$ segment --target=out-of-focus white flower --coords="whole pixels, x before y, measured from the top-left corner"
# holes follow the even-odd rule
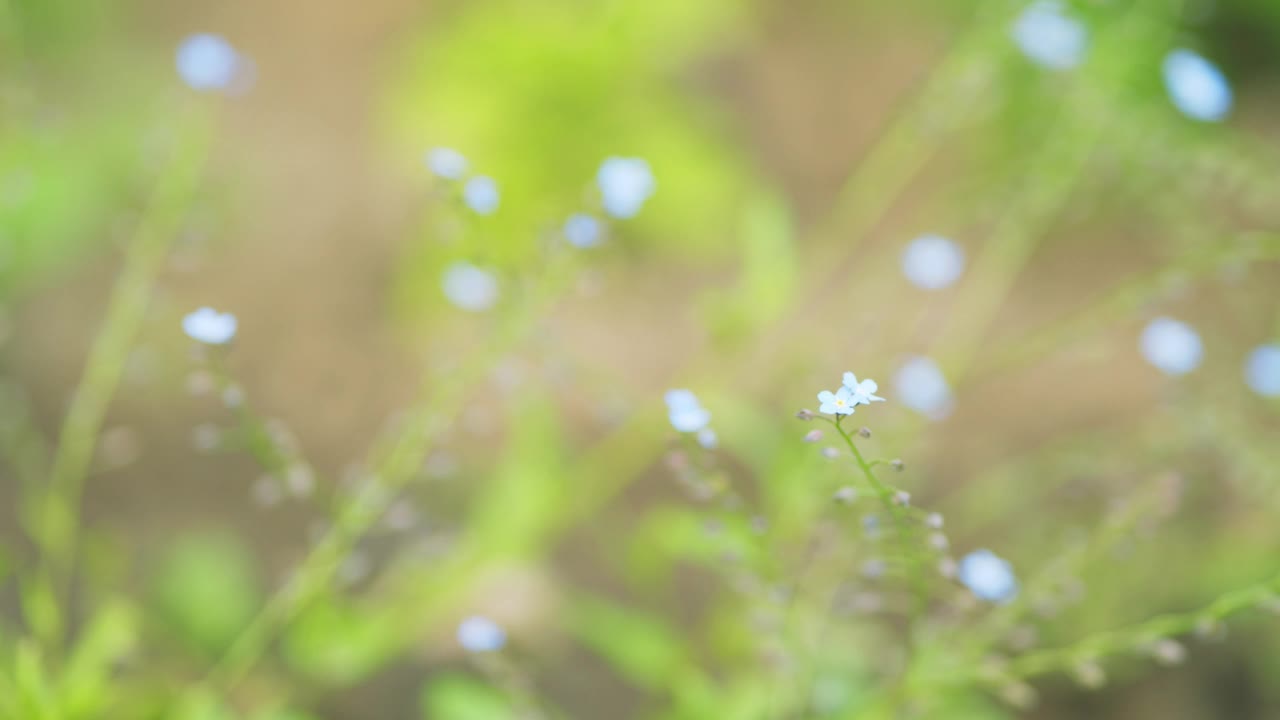
[[[590,215],[582,213],[577,213],[570,216],[566,221],[563,227],[563,233],[567,241],[572,245],[579,248],[590,248],[599,244],[602,237],[602,224],[598,219]]]
[[[680,432],[689,433],[699,432],[708,427],[711,417],[709,411],[702,407],[697,398],[691,391],[684,389],[668,390],[664,397],[669,413],[669,420],[674,429]]]
[[[1019,588],[1017,580],[1009,563],[989,550],[982,549],[970,553],[961,559],[957,571],[957,577],[974,595],[983,600],[999,604],[1009,602],[1017,595]]]
[[[938,290],[946,288],[955,283],[963,272],[965,261],[963,250],[953,241],[937,235],[923,235],[910,242],[902,253],[901,262],[902,271],[909,281],[921,289]]]
[[[1165,85],[1173,104],[1185,115],[1193,119],[1208,122],[1216,122],[1225,118],[1233,105],[1233,93],[1224,75],[1214,64],[1198,54],[1188,49],[1178,49],[1171,52],[1165,57],[1162,68]]]
[[[463,189],[463,198],[468,207],[478,214],[483,215],[489,215],[495,213],[500,203],[500,196],[497,184],[492,178],[485,176],[476,176],[467,181]]]
[[[452,264],[445,269],[442,279],[442,289],[447,299],[461,309],[478,312],[490,309],[498,300],[500,293],[499,282],[493,273],[465,262],[460,261]]]
[[[457,629],[457,640],[462,647],[471,652],[481,653],[498,651],[504,647],[506,642],[506,633],[497,623],[483,616],[472,616],[462,620]]]
[[[1070,16],[1058,0],[1037,0],[1025,8],[1013,25],[1012,34],[1014,41],[1026,56],[1037,64],[1056,70],[1064,70],[1076,67],[1083,61],[1088,47],[1088,30],[1081,21]]]
[[[603,162],[597,173],[597,183],[602,195],[602,204],[606,213],[614,217],[624,219],[634,217],[656,189],[656,184],[648,163],[642,158],[609,157]]]
[[[1280,344],[1269,344],[1257,347],[1250,353],[1245,366],[1245,375],[1247,383],[1254,392],[1267,397],[1280,397]]]
[[[1202,342],[1197,332],[1186,323],[1167,317],[1160,317],[1151,321],[1142,332],[1140,343],[1141,351],[1148,362],[1163,372],[1170,375],[1181,375],[1192,371],[1200,365],[1203,354]]]
[[[245,64],[239,54],[225,38],[215,34],[199,33],[187,37],[179,45],[175,57],[178,73],[190,88],[202,91],[224,90],[232,88],[233,84],[245,69]]]
[[[941,419],[949,415],[953,407],[953,401],[951,389],[940,368],[931,358],[920,356],[911,356],[899,369],[894,377],[895,395],[904,405],[933,419]]]
[[[221,345],[230,342],[235,336],[237,329],[237,319],[232,313],[220,313],[209,307],[202,307],[185,316],[182,321],[182,328],[187,335],[198,342],[214,345]]]
[[[425,154],[424,161],[429,170],[439,177],[452,180],[459,180],[466,174],[468,167],[468,161],[460,152],[452,148],[444,147],[438,147],[430,150]]]

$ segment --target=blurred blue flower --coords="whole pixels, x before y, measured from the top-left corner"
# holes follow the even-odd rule
[[[902,270],[907,279],[918,287],[927,290],[936,290],[948,287],[954,283],[963,272],[965,261],[963,250],[949,239],[935,235],[923,235],[910,242],[903,252],[901,260]]]
[[[1233,105],[1233,93],[1224,75],[1214,64],[1191,50],[1177,49],[1166,55],[1163,64],[1163,75],[1166,88],[1173,103],[1181,112],[1192,119],[1209,122],[1221,121],[1227,115]]]
[[[970,553],[960,560],[957,570],[957,577],[974,595],[983,600],[999,604],[1006,603],[1015,598],[1019,589],[1017,580],[1009,563],[988,550],[981,549]]]
[[[642,158],[609,157],[601,165],[597,174],[597,183],[601,192],[604,210],[611,216],[623,219],[634,217],[640,210],[649,197],[654,193],[656,185],[648,163]]]
[[[468,170],[468,162],[465,156],[453,148],[443,147],[438,147],[427,151],[424,160],[429,170],[438,177],[453,180],[461,179]]]
[[[464,202],[475,212],[482,215],[489,215],[495,212],[499,206],[500,196],[497,184],[493,179],[487,176],[476,176],[467,181],[463,189]]]
[[[1259,394],[1268,397],[1280,397],[1280,344],[1269,344],[1257,347],[1250,354],[1246,363],[1245,372],[1246,380],[1250,388]]]
[[[230,342],[235,336],[237,329],[237,319],[232,313],[220,313],[209,307],[202,307],[185,316],[182,321],[182,328],[187,335],[196,341],[207,344],[220,345]]]
[[[854,413],[856,404],[851,390],[847,387],[842,386],[834,393],[827,391],[818,392],[817,398],[821,404],[819,411],[825,414],[842,415],[849,415]]]
[[[189,36],[181,42],[176,52],[176,64],[178,72],[182,78],[191,88],[202,91],[229,89],[243,66],[238,52],[222,37],[214,34],[202,33]]]
[[[596,218],[590,215],[582,213],[577,213],[570,216],[566,221],[563,227],[563,233],[568,242],[572,245],[579,248],[589,248],[597,245],[601,242],[602,230],[601,222]]]
[[[462,620],[457,629],[457,640],[462,647],[471,652],[492,652],[502,649],[506,642],[506,633],[500,626],[493,621],[483,616],[472,616]]]
[[[874,395],[878,388],[877,382],[871,379],[857,380],[856,375],[851,372],[845,372],[843,376],[843,386],[850,391],[852,400],[855,405],[868,405],[874,402],[885,402],[884,398]]]
[[[674,429],[683,433],[699,432],[708,426],[711,418],[709,411],[702,407],[696,397],[691,391],[684,389],[668,390],[664,397],[669,413],[669,420]]]
[[[1187,324],[1167,317],[1160,317],[1151,321],[1142,332],[1140,342],[1141,351],[1147,361],[1161,371],[1170,375],[1181,375],[1192,371],[1200,365],[1203,353],[1201,340],[1197,332]]]
[[[460,261],[452,264],[445,269],[442,278],[442,289],[447,299],[457,307],[466,310],[476,312],[487,310],[497,302],[500,292],[498,281],[493,273],[465,262]]]
[[[1012,34],[1014,41],[1028,58],[1040,65],[1057,70],[1064,70],[1076,67],[1084,59],[1088,44],[1088,30],[1083,23],[1067,14],[1062,3],[1057,0],[1038,0],[1025,8],[1014,23]]]
[[[704,427],[697,431],[697,439],[699,444],[706,449],[714,449],[718,447],[718,435],[711,427]]]
[[[908,407],[935,420],[941,419],[949,415],[953,407],[952,391],[940,368],[931,358],[920,356],[910,356],[894,375],[895,394],[898,400]]]

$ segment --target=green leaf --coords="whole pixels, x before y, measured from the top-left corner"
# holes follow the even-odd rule
[[[665,687],[677,676],[693,670],[686,655],[683,638],[661,618],[623,607],[601,599],[581,598],[574,602],[567,618],[571,631],[586,645],[604,657],[619,673],[640,687],[655,690]]]
[[[102,709],[111,697],[111,677],[113,665],[134,650],[138,637],[138,618],[136,608],[121,600],[112,600],[101,606],[86,627],[60,679],[60,695],[66,716],[70,718],[83,717],[102,717]]]
[[[513,706],[506,696],[495,688],[463,675],[447,674],[433,680],[423,691],[421,706],[423,718],[458,720],[501,720],[515,716]]]
[[[228,533],[208,532],[182,536],[168,549],[160,563],[160,569],[154,580],[154,595],[161,617],[171,625],[181,638],[203,651],[214,654],[225,648],[245,626],[260,606],[261,593],[252,555],[244,543]]]

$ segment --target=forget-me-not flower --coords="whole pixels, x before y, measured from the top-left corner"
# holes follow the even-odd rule
[[[950,414],[953,405],[951,388],[938,365],[931,358],[920,356],[911,356],[897,371],[894,376],[895,397],[906,406],[935,420],[941,419]]]
[[[648,163],[642,158],[609,157],[603,162],[597,173],[597,183],[602,195],[602,204],[606,213],[616,218],[625,219],[635,216],[655,190],[656,184]]]
[[[1172,103],[1184,114],[1193,119],[1208,122],[1216,122],[1225,118],[1233,105],[1233,93],[1224,75],[1214,64],[1198,54],[1188,49],[1178,49],[1171,52],[1165,57],[1162,67],[1164,82]]]
[[[718,447],[718,434],[710,427],[704,427],[697,431],[697,442],[705,449],[712,450]]]
[[[944,289],[954,284],[963,272],[965,261],[964,253],[958,245],[949,239],[935,235],[923,235],[910,242],[902,253],[901,262],[902,271],[909,281],[921,289],[932,290]]]
[[[487,176],[476,176],[467,181],[463,188],[463,199],[467,206],[480,215],[489,215],[495,212],[499,206],[500,196],[497,184],[493,179]]]
[[[209,307],[202,307],[182,318],[182,325],[184,332],[193,339],[202,343],[214,345],[221,345],[230,342],[235,336],[237,329],[237,319],[232,313],[220,313]]]
[[[225,38],[215,34],[201,33],[189,36],[182,41],[177,49],[175,59],[178,72],[186,84],[195,90],[208,91],[229,89],[242,71],[243,63],[239,54]]]
[[[1062,3],[1057,0],[1037,0],[1025,8],[1013,25],[1012,34],[1014,41],[1026,56],[1037,64],[1056,70],[1065,70],[1078,66],[1084,58],[1088,44],[1088,31],[1083,23],[1067,14]]]
[[[488,618],[481,616],[472,616],[465,619],[459,624],[456,635],[459,643],[463,648],[471,652],[492,652],[502,649],[506,642],[506,633],[498,624]]]
[[[983,600],[999,604],[1007,603],[1017,596],[1019,588],[1018,582],[1009,563],[989,550],[981,549],[970,553],[961,559],[957,569],[957,577],[974,595]]]
[[[425,154],[424,161],[429,170],[434,174],[439,177],[451,180],[460,180],[466,173],[469,166],[466,157],[453,148],[443,147],[438,147],[430,150]]]
[[[1280,344],[1270,344],[1260,346],[1253,350],[1248,357],[1245,367],[1246,382],[1252,390],[1260,395],[1268,397],[1280,397]]]
[[[843,376],[843,387],[847,388],[850,392],[852,400],[855,405],[868,405],[874,402],[884,402],[885,398],[874,395],[878,388],[877,382],[868,378],[859,382],[854,373],[846,371]]]
[[[687,389],[674,389],[666,392],[664,399],[668,407],[668,417],[673,428],[680,432],[689,433],[700,432],[709,425],[711,417],[710,412],[703,408],[695,395]]]
[[[854,414],[857,403],[852,392],[848,387],[842,386],[834,393],[827,391],[818,392],[817,398],[821,404],[819,409],[822,413],[840,416]]]
[[[1144,329],[1140,341],[1141,351],[1148,362],[1168,375],[1182,375],[1190,372],[1200,365],[1203,353],[1202,342],[1197,332],[1186,323],[1167,317],[1153,319]]]
[[[602,224],[596,217],[583,213],[575,213],[568,218],[564,224],[563,233],[567,241],[572,245],[579,248],[590,248],[599,244],[602,236]]]
[[[474,312],[484,311],[492,307],[498,300],[500,293],[498,279],[493,273],[463,261],[458,261],[445,268],[442,278],[442,289],[447,299],[456,306],[462,309]]]

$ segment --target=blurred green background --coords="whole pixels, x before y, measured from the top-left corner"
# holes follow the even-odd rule
[[[1280,640],[1269,578],[1280,572],[1280,368],[1253,355],[1280,338],[1280,7],[1269,0],[948,1],[930,0],[528,0],[201,3],[140,0],[0,0],[0,502],[1,718],[821,718],[1280,718]],[[877,379],[888,402],[859,410],[868,455],[906,461],[893,483],[947,520],[942,560],[987,546],[1010,561],[1025,589],[1013,610],[990,609],[938,572],[926,618],[906,619],[896,551],[863,530],[875,501],[830,502],[858,469],[801,438],[812,428],[791,418],[848,369]],[[1216,609],[1176,636],[1187,657],[1162,668],[1139,646],[1079,658],[1023,685],[983,679],[881,697],[887,677],[1061,647],[1099,632],[1206,606]],[[571,212],[599,212],[598,167],[609,156],[645,158],[657,188],[636,218],[612,220],[598,248],[570,248],[560,228]],[[1179,106],[1167,59],[1178,48],[1208,59],[1231,89],[1230,111],[1208,120]],[[174,54],[196,32],[224,37],[241,63],[231,86],[206,92],[183,83]],[[923,234],[949,238],[965,259],[958,281],[924,289],[904,275],[905,249]],[[496,213],[472,213],[455,183],[431,174],[424,153],[453,147],[500,188]],[[711,413],[719,447],[701,448],[664,418],[663,391],[689,387]],[[459,260],[485,268],[501,290],[494,307],[471,313],[450,303],[441,280]],[[181,319],[206,304],[239,319],[232,346],[194,349]],[[465,653],[454,634],[460,619],[489,616],[508,634],[500,654]],[[1195,349],[1143,346],[1151,321],[1167,316],[1195,331]],[[921,380],[901,373],[923,356],[945,377],[946,402],[918,400]],[[1248,611],[1219,622],[1215,597],[1252,587]],[[1202,104],[1217,90],[1212,72],[1187,79]],[[1027,39],[1028,11],[1052,18]]]

